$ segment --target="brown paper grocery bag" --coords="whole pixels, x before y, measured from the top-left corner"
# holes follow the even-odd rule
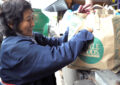
[[[116,72],[120,71],[120,16],[112,14],[110,14],[108,10],[102,9],[97,9],[95,13],[91,13],[85,18],[86,22],[86,24],[85,22],[86,27],[92,27],[93,29],[94,40],[93,41],[89,46],[88,50],[87,51],[80,54],[77,58],[72,64],[68,65],[69,68],[85,70],[89,70],[96,69],[104,70],[108,69],[113,71]]]

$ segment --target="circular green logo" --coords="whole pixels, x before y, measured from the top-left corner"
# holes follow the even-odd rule
[[[104,51],[103,45],[100,40],[94,37],[93,43],[91,44],[90,45],[88,50],[84,53],[79,56],[80,59],[86,63],[90,64],[94,64],[97,63],[102,59]]]

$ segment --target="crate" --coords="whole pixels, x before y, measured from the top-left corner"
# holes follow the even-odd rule
[[[33,9],[34,13],[33,11],[34,17],[35,26],[33,28],[33,32],[37,32],[41,33],[46,36],[48,36],[48,28],[49,18],[43,13],[42,13],[41,9]]]

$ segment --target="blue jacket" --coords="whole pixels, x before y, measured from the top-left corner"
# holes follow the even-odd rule
[[[18,85],[24,85],[22,84],[28,85],[55,85],[53,73],[56,71],[69,64],[76,59],[77,56],[79,55],[83,48],[87,43],[89,41],[93,39],[93,37],[92,33],[91,33],[86,30],[83,30],[71,38],[72,39],[67,42],[66,43],[68,35],[68,30],[62,37],[58,39],[54,38],[47,38],[40,34],[35,34],[35,39],[37,42],[37,43],[32,39],[28,37],[20,36],[11,36],[4,39],[2,43],[0,55],[0,75],[2,79],[3,82],[10,83]],[[25,83],[29,83],[30,84],[25,84]],[[35,83],[36,81],[36,84]]]

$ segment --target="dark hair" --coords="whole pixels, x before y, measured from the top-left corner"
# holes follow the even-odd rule
[[[31,9],[32,11],[31,4],[30,3],[24,0],[9,0],[5,2],[4,2],[1,7],[0,18],[0,31],[2,31],[3,35],[8,36],[6,37],[11,36],[15,36],[17,31],[18,32],[20,33],[19,27],[18,27],[20,23],[23,19],[23,12],[28,9]],[[13,26],[12,30],[9,25],[10,24],[14,25]]]

